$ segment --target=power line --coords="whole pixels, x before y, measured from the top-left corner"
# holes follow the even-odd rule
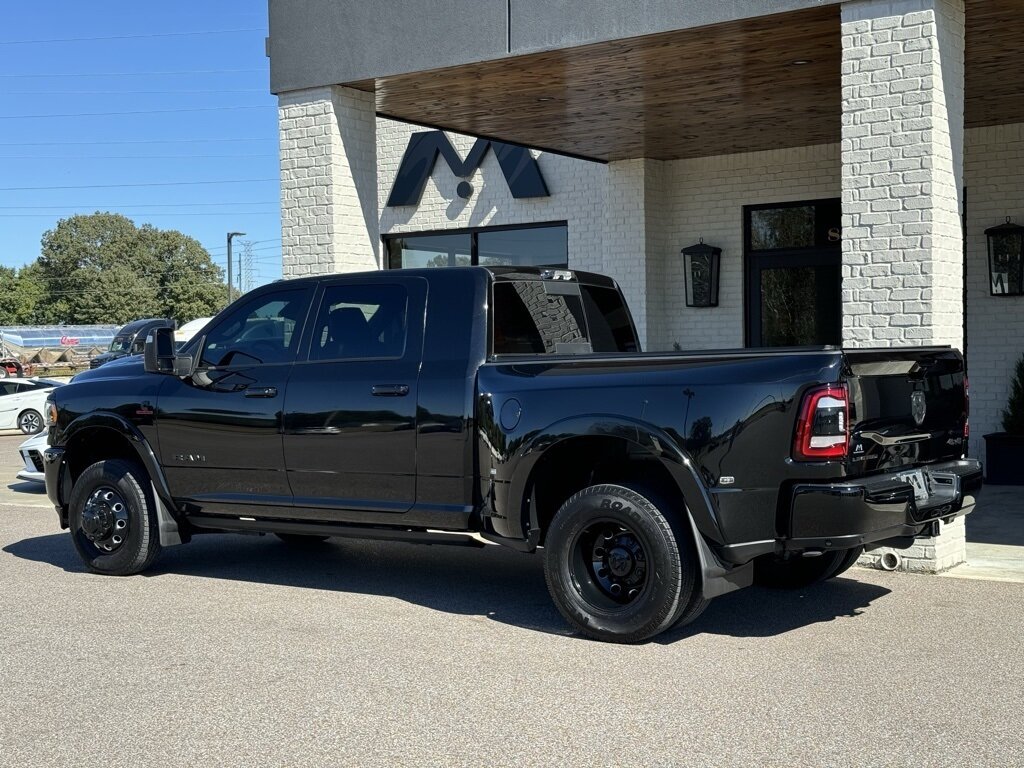
[[[255,88],[251,89],[217,89],[141,90],[77,90],[57,91],[51,90],[41,91],[37,90],[29,91],[5,91],[4,96],[19,95],[45,96],[50,95],[163,95],[245,93],[267,93],[267,89]]]
[[[209,253],[214,254],[220,251],[226,252],[226,245],[219,245],[210,247],[204,246]],[[264,243],[280,243],[281,238],[272,238],[268,239],[251,241],[253,244]],[[280,246],[275,245],[273,246],[265,246],[261,248],[253,249],[256,250],[263,250],[267,248],[275,248]],[[226,253],[220,253],[221,257]]]
[[[245,73],[265,72],[265,68],[257,68],[253,69],[224,69],[202,70],[159,71],[143,72],[103,72],[89,73],[83,72],[61,73],[2,74],[0,74],[0,78],[17,79],[17,78],[80,77],[161,76],[176,76],[181,75],[210,74]]]
[[[191,212],[177,211],[175,212],[122,212],[124,216],[139,218],[165,217],[172,216],[184,216],[188,217],[197,216],[261,216],[278,215],[277,211],[237,211],[215,212]],[[51,213],[49,214],[0,214],[0,218],[56,218],[61,214]]]
[[[115,141],[104,140],[84,141],[27,142],[8,142],[0,143],[0,146],[77,146],[142,144],[213,143],[229,143],[263,141],[278,141],[277,136],[271,137],[229,138],[164,139],[125,140]]]
[[[277,182],[279,178],[273,178],[199,181],[163,182],[87,185],[44,186],[32,187],[0,187],[0,191],[41,191],[75,189],[124,188],[155,187],[202,185],[248,183]]]
[[[107,160],[139,160],[162,159],[242,159],[277,158],[276,154],[220,154],[206,155],[202,154],[190,155],[181,154],[177,155],[42,155],[0,155],[0,159],[13,160]]]
[[[104,112],[62,113],[19,115],[0,115],[0,120],[10,120],[83,117],[102,116],[122,116],[152,114],[189,113],[200,112],[246,110],[276,108],[272,103],[262,105],[239,105],[208,107],[180,108],[149,110],[143,110]]]
[[[281,200],[271,201],[242,201],[170,203],[159,204],[141,203],[121,203],[115,204],[105,203],[101,204],[89,203],[58,205],[34,205],[0,206],[0,210],[46,210],[76,208],[93,207],[134,208],[181,207],[185,206],[202,207],[215,207],[235,205],[278,205]]]
[[[0,40],[0,45],[13,45],[97,41],[178,37],[244,33],[265,31],[260,28],[243,28],[239,29],[209,30],[122,35],[41,39],[17,40]]]

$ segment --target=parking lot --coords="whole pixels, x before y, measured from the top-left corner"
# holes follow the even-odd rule
[[[207,536],[164,553],[151,574],[126,579],[86,574],[41,491],[13,480],[20,437],[0,437],[0,569],[5,587],[0,593],[0,762],[4,765],[561,765],[722,765],[726,764],[1019,765],[1024,761],[1023,584],[894,574],[855,569],[846,577],[804,592],[744,591],[716,600],[697,624],[637,647],[606,645],[572,637],[548,600],[539,559],[492,547],[480,550],[338,540],[311,551],[296,552],[271,537]]]

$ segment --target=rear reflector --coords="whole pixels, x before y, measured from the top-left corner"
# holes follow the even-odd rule
[[[849,411],[846,385],[827,385],[811,390],[805,394],[796,428],[793,451],[793,459],[801,461],[817,461],[843,459],[847,454],[849,439]]]

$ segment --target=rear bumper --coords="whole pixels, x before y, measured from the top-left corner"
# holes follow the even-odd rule
[[[794,488],[790,509],[790,536],[784,543],[785,549],[841,549],[919,535],[939,520],[947,522],[973,511],[982,483],[982,468],[979,460],[965,459],[922,467],[930,491],[928,499],[917,501],[912,485],[898,476],[904,472],[880,475],[844,483],[818,484],[800,484]]]

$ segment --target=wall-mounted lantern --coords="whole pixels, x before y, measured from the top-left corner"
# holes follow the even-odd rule
[[[1024,227],[1012,223],[1008,216],[1005,223],[985,230],[988,242],[990,282],[990,293],[994,296],[1017,296],[1024,295]]]
[[[683,248],[681,252],[684,260],[686,307],[718,307],[721,249],[704,243],[702,238],[698,244]]]

